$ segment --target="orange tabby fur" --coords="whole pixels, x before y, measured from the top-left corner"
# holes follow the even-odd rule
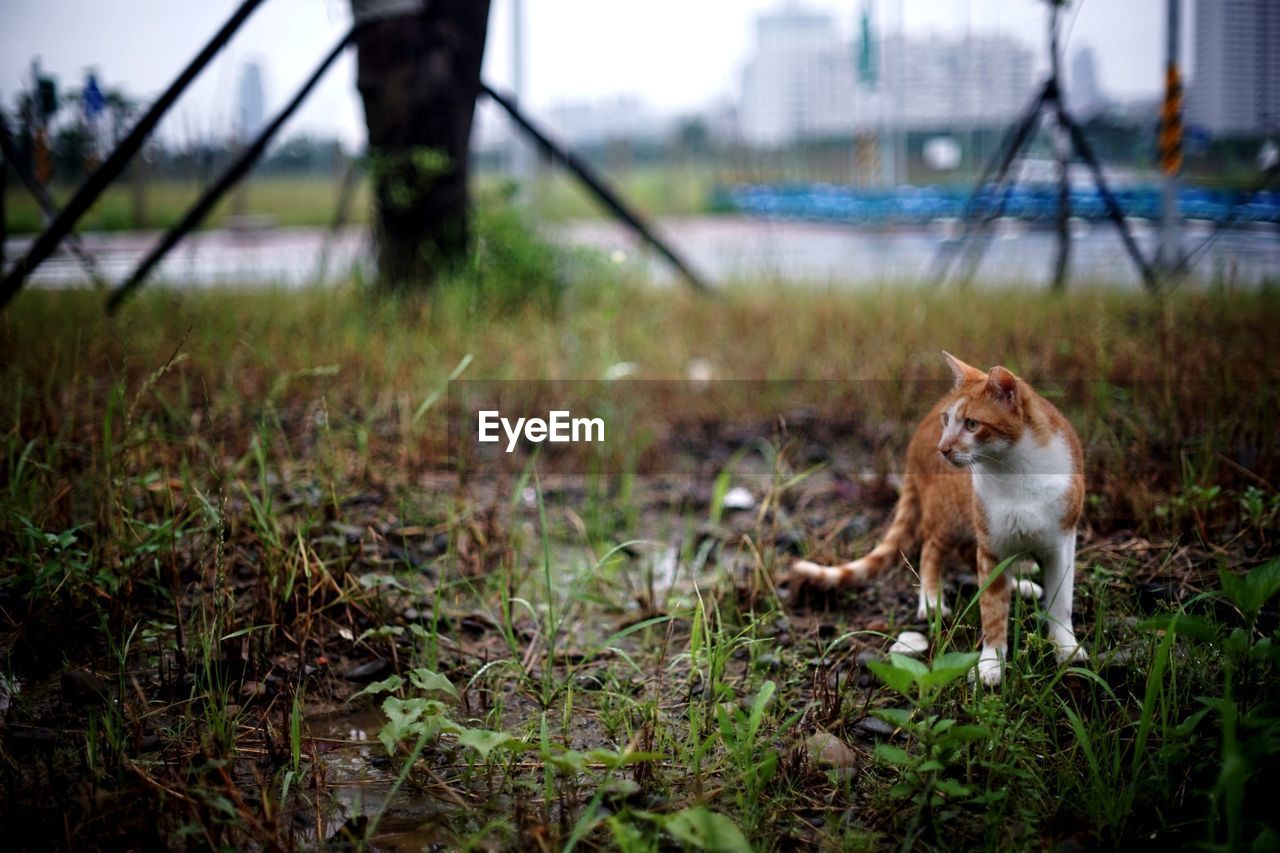
[[[1022,380],[1000,366],[984,373],[944,353],[956,378],[955,387],[924,417],[909,445],[901,493],[886,537],[864,558],[839,566],[820,566],[804,560],[794,564],[792,579],[820,587],[862,585],[920,545],[920,617],[935,609],[947,613],[940,582],[943,561],[953,551],[976,556],[983,634],[983,653],[978,672],[987,684],[1000,681],[999,663],[1006,651],[1011,582],[1007,571],[987,585],[987,579],[1001,560],[1022,553],[1036,558],[1044,568],[1049,630],[1061,661],[1084,657],[1071,629],[1075,534],[1084,504],[1083,455],[1078,437],[1063,415]]]

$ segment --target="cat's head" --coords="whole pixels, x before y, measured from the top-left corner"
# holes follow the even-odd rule
[[[956,467],[966,467],[980,461],[996,461],[1021,438],[1026,427],[1024,414],[1029,390],[1025,383],[1008,370],[998,366],[984,372],[944,352],[945,357],[955,377],[955,384],[944,404],[941,416],[942,428],[937,450]]]

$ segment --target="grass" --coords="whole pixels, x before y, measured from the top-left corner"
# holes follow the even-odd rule
[[[1140,843],[1265,849],[1277,843],[1269,802],[1280,724],[1276,683],[1276,367],[1280,306],[1274,294],[1174,294],[1160,301],[1095,289],[1070,294],[830,291],[755,283],[709,299],[639,286],[617,268],[587,258],[542,262],[504,215],[482,223],[487,249],[428,300],[374,300],[363,291],[147,292],[111,321],[91,293],[27,292],[1,317],[0,670],[4,697],[2,810],[21,847],[410,845],[460,847],[790,849],[1121,847]],[[906,437],[940,388],[942,347],[976,363],[1004,363],[1052,393],[1086,440],[1090,502],[1079,561],[1077,627],[1092,655],[1089,665],[1059,670],[1039,637],[1033,603],[1015,603],[1012,661],[1002,690],[975,689],[965,678],[977,635],[972,572],[953,566],[947,591],[960,616],[941,623],[926,661],[884,656],[888,638],[914,621],[912,576],[901,568],[859,595],[811,601],[774,585],[791,555],[844,556],[867,546],[888,515]],[[463,380],[503,380],[541,406],[560,386],[518,380],[599,379],[627,361],[646,382],[585,385],[589,397],[620,386],[617,453],[598,471],[569,457],[523,457],[511,469],[458,469],[449,461],[448,422]],[[715,374],[713,406],[683,381],[694,361]],[[755,506],[734,509],[729,487],[748,487]]]
[[[341,192],[341,175],[328,176],[284,176],[254,177],[215,208],[202,227],[226,227],[237,213],[269,221],[280,227],[331,225]],[[168,228],[178,222],[209,181],[167,178],[149,180],[145,186],[143,209],[145,218],[139,223],[131,185],[126,181],[110,187],[80,222],[80,230],[88,232]],[[636,167],[610,177],[624,197],[638,210],[650,216],[707,212],[711,197],[712,175],[705,166]],[[575,180],[556,170],[540,174],[529,192],[529,207],[541,222],[599,218],[602,214],[598,203]],[[7,225],[10,235],[34,234],[43,228],[43,217],[35,200],[13,179],[5,191]],[[348,223],[365,224],[371,220],[371,196],[367,180],[360,179],[349,203]],[[484,196],[493,192],[507,179],[497,174],[480,173],[476,179],[476,191]],[[76,187],[58,184],[50,189],[57,204],[64,205]]]

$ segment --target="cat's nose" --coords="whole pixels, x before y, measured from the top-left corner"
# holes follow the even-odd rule
[[[940,445],[939,450],[945,458],[950,459],[954,449],[952,446],[947,446],[945,447]]]

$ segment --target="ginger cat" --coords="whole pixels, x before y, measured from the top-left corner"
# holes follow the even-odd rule
[[[1034,557],[1042,567],[1048,631],[1060,663],[1086,658],[1071,628],[1076,530],[1084,503],[1083,455],[1078,436],[1063,415],[1024,381],[1000,366],[985,373],[943,352],[955,376],[955,386],[923,420],[910,443],[902,489],[891,524],[883,540],[866,557],[840,566],[823,566],[800,560],[792,567],[792,577],[799,582],[829,588],[864,584],[918,544],[921,548],[919,614],[922,619],[932,611],[949,612],[940,592],[942,560],[952,551],[976,549],[978,583],[984,587],[991,572],[1002,560],[1020,554]],[[1014,578],[1008,570],[984,588],[980,598],[983,644],[976,672],[986,685],[1000,682],[1002,661],[1006,653],[1011,586],[1035,587]]]

